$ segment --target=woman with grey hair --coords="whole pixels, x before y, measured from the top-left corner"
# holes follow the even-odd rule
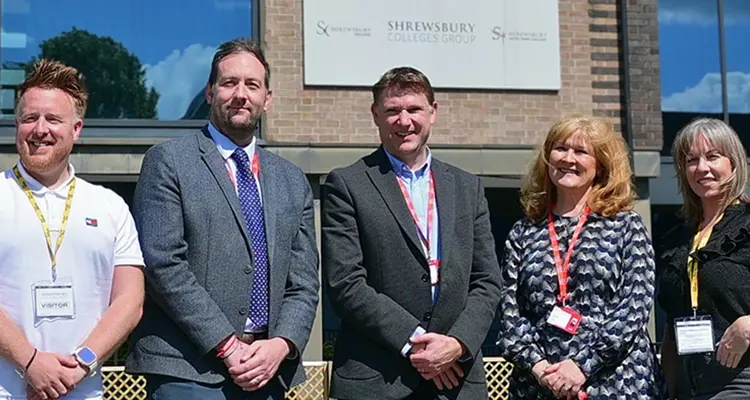
[[[660,260],[660,290],[658,301],[667,314],[668,321],[662,348],[662,363],[672,399],[750,399],[750,355],[747,351],[750,340],[750,206],[745,192],[748,181],[746,152],[736,133],[721,120],[704,118],[693,121],[680,131],[673,145],[674,163],[684,202],[683,209],[686,223],[683,235],[670,235],[675,242],[669,245]]]

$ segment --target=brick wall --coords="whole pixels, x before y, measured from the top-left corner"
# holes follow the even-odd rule
[[[660,65],[658,34],[658,0],[628,0],[628,34],[630,65],[631,109],[632,113],[632,129],[634,136],[634,148],[640,150],[650,150],[661,151],[663,137],[661,105]]]
[[[623,68],[622,39],[622,27],[620,23],[621,2],[614,0],[589,0],[591,22],[590,26],[593,64],[592,69],[595,107],[594,115],[608,117],[620,132],[622,126],[626,126],[626,112],[630,112],[632,120],[633,147],[637,150],[660,150],[662,145],[662,130],[658,32],[658,0],[628,0],[628,55],[631,67],[627,71]],[[625,72],[629,72],[630,105],[625,107]]]
[[[593,115],[608,118],[615,126],[616,130],[620,132],[623,125],[624,114],[622,85],[623,81],[623,70],[621,66],[621,56],[618,14],[618,7],[615,0],[589,0],[589,22],[590,42],[592,49],[591,58],[592,64],[591,69],[594,106]]]
[[[617,19],[615,1],[577,0],[559,0],[560,24],[562,89],[558,92],[464,91],[437,92],[437,100],[440,105],[437,124],[431,138],[431,143],[462,144],[536,144],[543,138],[552,122],[563,115],[576,112],[609,116],[619,124],[621,106],[620,102]],[[371,97],[369,89],[307,89],[303,87],[302,0],[267,0],[265,4],[264,39],[272,73],[272,84],[275,100],[266,125],[265,138],[271,142],[375,143],[379,140],[369,112]],[[379,77],[373,76],[373,84]]]

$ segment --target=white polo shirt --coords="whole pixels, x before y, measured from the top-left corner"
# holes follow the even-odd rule
[[[81,344],[94,328],[109,306],[115,265],[144,265],[134,222],[126,203],[113,191],[77,178],[66,234],[57,254],[57,271],[58,281],[67,277],[72,279],[76,317],[43,322],[35,327],[32,287],[36,282],[51,280],[51,263],[42,226],[29,200],[17,182],[13,170],[8,170],[0,178],[0,307],[25,334],[28,340],[40,351],[70,354]],[[55,244],[62,221],[69,188],[74,175],[74,168],[70,165],[71,178],[55,190],[49,190],[28,175],[19,161],[18,166],[52,231],[52,239]],[[0,357],[0,399],[27,399],[26,382],[19,377],[12,362]],[[103,393],[101,373],[85,380],[64,398],[76,400],[102,398]]]

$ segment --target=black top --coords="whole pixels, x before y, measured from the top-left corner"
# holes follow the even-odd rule
[[[706,246],[696,252],[692,256],[700,262],[698,268],[699,296],[698,315],[711,315],[713,322],[715,341],[720,340],[725,330],[739,317],[750,314],[750,204],[728,206],[721,221],[716,225]],[[692,240],[699,227],[692,225],[671,236],[671,244],[660,259],[658,266],[660,288],[657,298],[660,305],[667,312],[668,322],[672,327],[675,318],[693,316],[690,297],[690,283],[687,271],[687,256],[692,247]],[[750,357],[747,352],[739,365],[744,367],[750,365]]]

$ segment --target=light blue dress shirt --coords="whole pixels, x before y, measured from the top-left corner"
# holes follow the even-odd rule
[[[420,224],[419,228],[422,233],[427,233],[427,221],[429,196],[431,176],[430,172],[432,159],[431,152],[428,151],[427,161],[424,167],[415,172],[411,171],[407,165],[393,156],[386,150],[385,152],[389,159],[394,172],[397,176],[404,184],[414,205]],[[434,225],[429,233],[430,249],[429,259],[434,260],[440,260],[439,221],[436,201],[436,207],[434,219]],[[423,250],[427,250],[426,249],[423,242]],[[421,235],[418,231],[419,234],[421,243]]]
[[[396,158],[384,149],[389,159],[394,172],[403,183],[414,205],[415,210],[419,218],[420,225],[419,228],[422,232],[427,233],[427,223],[429,196],[431,177],[431,169],[432,159],[431,152],[428,151],[427,161],[425,166],[415,172],[410,169],[406,164]],[[441,256],[439,234],[439,219],[437,211],[438,205],[436,200],[435,207],[434,224],[429,234],[430,250],[429,260],[440,260]],[[407,357],[412,346],[410,341],[407,341],[401,350],[402,356]],[[420,336],[426,332],[423,327],[418,326],[412,334],[410,339]],[[439,294],[439,285],[434,285],[431,292],[434,304]],[[417,232],[423,249],[426,253],[426,248],[422,240],[421,233]]]

